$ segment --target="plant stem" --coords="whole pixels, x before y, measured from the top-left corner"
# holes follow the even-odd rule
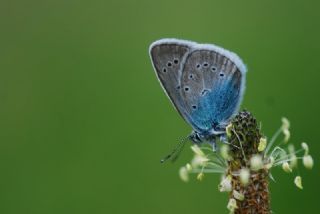
[[[228,173],[232,178],[231,182],[232,186],[232,190],[229,197],[235,199],[237,203],[237,207],[234,211],[235,214],[271,214],[268,183],[268,177],[269,173],[267,169],[263,168],[256,171],[250,170],[251,165],[250,160],[252,156],[259,155],[263,158],[263,153],[258,151],[259,142],[262,135],[255,119],[249,111],[241,111],[232,121],[232,129],[231,136],[228,137],[228,142],[233,145],[230,149],[230,155],[232,156],[232,160],[228,161]],[[248,183],[244,185],[240,178],[239,173],[241,169],[249,169],[250,171],[250,175]],[[240,200],[233,197],[234,190],[244,195],[244,199]]]

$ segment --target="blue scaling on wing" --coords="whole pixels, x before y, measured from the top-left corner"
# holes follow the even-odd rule
[[[186,59],[185,65],[182,71],[181,83],[182,89],[181,93],[183,104],[185,108],[191,124],[193,126],[194,130],[204,135],[209,135],[225,126],[236,111],[238,110],[242,97],[244,85],[244,75],[230,58],[214,50],[201,49],[191,52]]]
[[[227,122],[237,109],[238,107],[238,103],[240,90],[236,86],[235,81],[232,81],[232,79],[229,79],[212,88],[210,92],[209,92],[204,96],[199,98],[198,107],[196,110],[192,112],[191,116],[192,120],[196,126],[198,126],[202,133],[208,132],[213,128],[215,128],[223,123]]]
[[[220,134],[224,127],[238,110],[244,92],[246,69],[242,61],[236,54],[217,46],[208,44],[200,44],[184,40],[174,39],[161,39],[151,44],[149,51],[154,68],[158,78],[167,94],[177,110],[181,115],[192,127],[195,132],[205,137]],[[214,132],[220,129],[220,132]]]

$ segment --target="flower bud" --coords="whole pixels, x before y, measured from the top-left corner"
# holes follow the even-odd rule
[[[245,186],[249,183],[250,173],[249,169],[245,168],[242,168],[240,171],[240,176],[239,174],[240,178],[240,182]]]
[[[189,176],[188,171],[186,167],[181,167],[179,171],[179,175],[181,180],[185,182],[188,182],[189,180]]]
[[[202,172],[198,174],[197,179],[200,181],[202,181],[204,177],[204,173]]]
[[[244,199],[244,195],[241,193],[235,190],[233,190],[233,197],[238,200],[241,201],[245,200]]]
[[[267,142],[266,138],[260,138],[260,141],[258,147],[258,151],[261,152],[265,150],[267,143]]]
[[[252,170],[257,171],[261,169],[262,167],[263,169],[263,165],[262,158],[260,155],[253,155],[250,160],[251,168]]]
[[[313,161],[313,157],[312,159],[311,155],[305,155],[303,158],[303,162],[304,166],[308,169],[312,169],[313,167],[314,162]]]
[[[289,141],[290,137],[290,131],[288,129],[284,129],[286,130],[283,130],[284,138],[284,143],[287,143]]]
[[[292,170],[289,165],[288,162],[284,162],[282,165],[282,168],[285,172],[290,173],[292,172]]]
[[[228,208],[231,212],[235,212],[233,211],[238,208],[236,200],[233,198],[231,198],[231,200],[230,198],[227,206],[227,210]]]
[[[301,144],[302,147],[305,151],[305,155],[308,155],[309,151],[309,147],[308,147],[307,143],[303,142]]]
[[[284,130],[289,129],[290,125],[290,123],[288,119],[284,117],[283,116],[281,120],[282,122],[282,130]]]
[[[295,185],[299,188],[302,189],[303,189],[301,176],[296,176],[294,180]]]
[[[227,177],[223,177],[222,181],[220,182],[219,187],[218,186],[220,192],[230,192],[232,189],[231,181],[231,177],[229,174]]]
[[[186,165],[186,168],[188,172],[192,171],[192,167],[188,162]]]

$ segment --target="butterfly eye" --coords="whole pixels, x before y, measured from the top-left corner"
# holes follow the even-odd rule
[[[174,59],[173,63],[174,61],[174,64],[178,64],[179,62],[179,60],[178,59]]]
[[[169,61],[167,64],[168,67],[171,67],[172,65],[171,61],[170,63]]]

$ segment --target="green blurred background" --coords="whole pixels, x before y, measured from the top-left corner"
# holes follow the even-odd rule
[[[123,213],[191,213],[226,213],[227,195],[218,192],[219,175],[208,175],[202,183],[193,178],[187,185],[178,178],[178,169],[193,157],[190,149],[186,149],[175,164],[160,165],[159,160],[172,149],[181,138],[186,136],[191,130],[174,109],[160,87],[152,68],[148,54],[148,45],[155,40],[166,37],[173,37],[217,44],[238,53],[248,65],[247,88],[242,107],[251,110],[261,122],[264,132],[269,138],[279,126],[281,117],[287,116],[292,124],[292,142],[299,146],[302,140],[308,142],[316,164],[311,172],[300,167],[299,172],[303,179],[304,190],[300,191],[293,184],[294,175],[284,174],[280,169],[273,171],[277,182],[271,182],[272,209],[276,213],[315,213],[319,206],[319,154],[320,144],[318,134],[319,130],[320,30],[320,2],[315,0],[286,1],[272,0],[215,1],[211,0],[190,1],[150,0],[138,1],[84,0],[29,0],[1,0],[0,7],[0,168],[0,213],[6,214]]]

